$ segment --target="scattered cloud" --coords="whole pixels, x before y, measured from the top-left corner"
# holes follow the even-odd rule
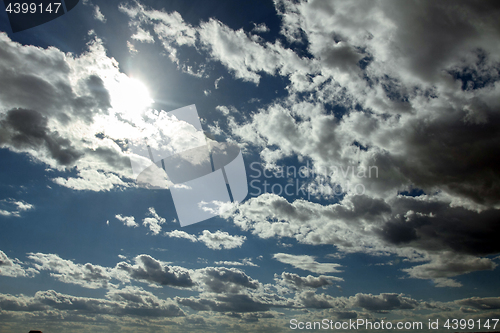
[[[270,31],[270,30],[266,25],[265,23],[255,24],[254,22],[254,28],[252,30],[253,32],[260,33],[265,33]]]
[[[153,207],[150,207],[148,213],[149,217],[144,218],[143,221],[143,225],[149,228],[151,231],[153,235],[158,235],[161,231],[161,225],[165,223],[166,219],[161,217],[158,215]]]
[[[251,258],[245,258],[240,261],[217,261],[213,262],[217,265],[226,266],[248,266],[259,267],[257,264],[253,263]]]
[[[196,236],[188,233],[184,231],[176,230],[172,230],[174,231],[166,232],[165,231],[165,236],[173,238],[182,238],[190,240],[192,242],[197,242],[198,240]]]
[[[231,235],[227,232],[220,231],[220,230],[213,233],[205,229],[202,234],[198,237],[198,241],[202,242],[208,247],[213,250],[228,249],[232,249],[236,248],[241,247],[246,239],[246,236]]]
[[[203,230],[202,234],[197,237],[184,231],[174,230],[169,232],[165,232],[165,236],[173,238],[182,238],[190,240],[192,242],[201,242],[209,248],[213,250],[230,249],[241,247],[246,239],[246,236],[231,235],[227,232],[224,232],[219,230],[213,233],[208,230]],[[250,265],[251,261],[246,259],[242,260],[246,264]]]
[[[215,80],[214,83],[215,89],[219,89],[219,84],[222,79],[225,79],[223,78],[225,77],[221,76]]]
[[[154,43],[154,39],[152,35],[147,31],[139,27],[137,27],[137,32],[133,35],[131,37],[132,39],[145,43]]]
[[[123,222],[124,225],[128,227],[138,227],[138,224],[139,223],[135,222],[135,218],[132,216],[122,216],[121,214],[117,214],[116,216],[115,214],[115,218],[122,222]]]
[[[10,216],[15,217],[20,217],[22,212],[28,211],[34,209],[34,206],[22,200],[16,200],[12,198],[10,198],[6,199],[0,200],[0,215],[8,217]]]
[[[281,253],[277,253],[273,255],[273,258],[283,263],[291,265],[296,268],[307,270],[312,272],[321,274],[328,273],[332,273],[343,272],[338,269],[342,265],[334,263],[320,263],[316,261],[314,256],[306,255],[296,255]]]
[[[103,23],[106,23],[107,19],[106,18],[102,13],[100,10],[100,7],[97,5],[95,5],[94,8],[94,19],[95,19]]]
[[[132,265],[126,262],[121,262],[116,265],[117,269],[126,272],[130,278],[147,283],[167,286],[180,287],[192,287],[196,284],[192,280],[190,271],[182,267],[176,266],[172,266],[165,262],[155,259],[148,255],[139,255],[134,260],[136,264]]]

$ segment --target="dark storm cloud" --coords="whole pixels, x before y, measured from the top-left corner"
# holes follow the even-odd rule
[[[479,47],[490,38],[494,38],[500,35],[496,19],[500,13],[500,7],[496,1],[476,1],[436,2],[432,1],[410,2],[403,2],[395,0],[382,3],[385,14],[391,18],[398,27],[398,32],[395,36],[394,44],[397,44],[402,52],[407,55],[409,66],[413,74],[428,80],[434,79],[440,75],[440,70],[451,58],[455,58],[465,47]]]
[[[141,255],[136,258],[136,265],[131,265],[125,262],[120,262],[117,266],[117,268],[126,272],[129,273],[130,277],[134,279],[151,283],[156,283],[161,285],[165,285],[177,287],[193,287],[195,284],[192,279],[188,270],[178,266],[173,266],[167,265],[155,259],[148,255]]]
[[[429,202],[421,201],[408,197],[401,197],[395,202],[398,211],[402,213],[395,216],[382,227],[377,233],[390,243],[403,246],[410,246],[429,251],[452,250],[457,253],[473,255],[488,255],[500,252],[500,244],[497,236],[500,232],[500,211],[491,209],[477,213],[460,207],[451,208],[448,204],[440,202]]]
[[[500,201],[500,117],[497,110],[493,110],[484,105],[474,105],[474,111],[481,114],[482,119],[470,120],[464,119],[464,114],[457,113],[450,110],[442,110],[450,114],[430,123],[425,119],[415,121],[410,123],[405,141],[405,158],[394,158],[394,168],[398,169],[417,187],[431,193],[434,188],[440,187],[458,195],[467,197],[480,204],[491,206]]]
[[[34,149],[32,150],[46,149],[52,158],[56,160],[61,165],[71,165],[82,156],[82,153],[76,150],[72,145],[70,141],[59,136],[57,132],[50,131],[48,127],[48,119],[37,111],[24,109],[13,109],[7,112],[4,119],[0,121],[1,126],[0,133],[0,144],[4,146],[12,146],[18,149]]]

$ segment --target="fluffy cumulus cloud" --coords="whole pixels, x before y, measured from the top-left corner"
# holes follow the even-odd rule
[[[198,240],[198,238],[194,235],[188,233],[184,231],[178,230],[172,230],[174,231],[166,232],[165,231],[165,236],[172,238],[178,238],[190,240],[192,242],[197,242]]]
[[[115,214],[115,218],[120,221],[125,225],[129,227],[138,227],[138,225],[136,221],[135,223],[135,218],[132,216],[122,216],[121,214],[117,214],[116,216]]]
[[[284,272],[280,275],[275,274],[275,279],[277,282],[286,286],[289,286],[294,289],[299,289],[312,288],[314,289],[328,286],[333,285],[333,281],[343,281],[343,279],[338,277],[321,275],[317,277],[310,275],[303,277],[297,274]]]
[[[237,293],[246,289],[255,289],[259,288],[260,284],[240,270],[235,268],[215,267],[208,267],[204,269],[197,270],[196,275],[199,275],[198,279],[203,285],[206,291],[217,293]]]
[[[155,207],[150,207],[147,214],[149,216],[143,219],[143,225],[149,228],[153,235],[158,235],[161,231],[161,225],[165,223],[166,223],[166,219],[159,216],[154,208]]]
[[[238,207],[232,212],[228,211],[226,216],[232,218],[236,224],[244,230],[248,230],[262,238],[279,237],[291,237],[302,243],[315,245],[322,244],[332,244],[342,251],[349,252],[364,251],[362,252],[385,251],[387,247],[373,232],[369,232],[369,226],[375,221],[381,223],[391,211],[391,207],[381,199],[374,199],[367,196],[353,196],[344,199],[344,203],[325,206],[304,200],[296,200],[291,203],[284,198],[274,194],[269,193],[250,199]],[[309,261],[315,261],[311,258],[305,255],[302,259]],[[287,255],[286,258],[294,258]]]
[[[160,261],[148,255],[140,255],[135,258],[135,264],[133,265],[126,262],[121,262],[117,264],[117,269],[126,272],[129,278],[148,283],[169,286],[191,288],[196,284],[192,280],[190,271],[180,266],[172,266],[165,262]]]

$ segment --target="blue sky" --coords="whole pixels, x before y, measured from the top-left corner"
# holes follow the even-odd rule
[[[449,2],[245,1],[84,1],[54,21],[14,34],[4,11],[0,15],[0,290],[0,332],[39,330],[46,332],[176,331],[253,332],[289,332],[291,319],[304,322],[358,319],[393,322],[462,319],[486,320],[500,317],[500,291],[498,287],[500,196],[498,174],[500,68],[498,6],[491,2]],[[214,139],[237,144],[243,153],[249,187],[246,199],[222,210],[220,216],[181,228],[170,189],[146,189],[135,181],[131,166],[131,143],[145,118],[195,104],[204,130]]]

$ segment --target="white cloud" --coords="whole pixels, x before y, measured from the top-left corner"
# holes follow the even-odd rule
[[[226,266],[247,266],[260,267],[254,263],[253,263],[251,258],[245,258],[240,261],[217,261],[213,262],[217,265]]]
[[[79,174],[79,178],[70,177],[66,179],[61,177],[54,178],[53,181],[57,184],[76,190],[85,191],[85,190],[96,191],[108,191],[118,186],[129,187],[130,185],[124,182],[116,175],[112,173],[106,173],[95,170],[82,170]]]
[[[130,37],[133,39],[141,42],[150,43],[154,43],[154,39],[152,35],[148,32],[150,31],[146,31],[139,27],[137,27],[137,32],[133,35]]]
[[[198,240],[196,236],[188,233],[184,231],[176,230],[172,230],[174,231],[166,232],[165,231],[165,236],[176,238],[182,238],[190,240],[192,242],[197,242]]]
[[[106,299],[96,298],[81,297],[58,293],[54,290],[38,291],[33,297],[21,295],[14,296],[7,294],[0,294],[0,303],[3,309],[9,311],[16,311],[29,312],[36,311],[44,316],[50,317],[55,314],[61,316],[65,316],[70,313],[90,314],[94,318],[104,315],[120,317],[130,316],[151,317],[171,317],[184,316],[184,312],[170,299],[162,300],[151,293],[140,288],[134,287],[128,287],[121,289],[115,289],[106,293]],[[85,317],[79,317],[68,316],[66,320],[80,322],[81,325]]]
[[[462,255],[449,252],[438,255],[430,255],[430,262],[402,270],[408,273],[410,277],[421,279],[432,279],[436,283],[436,287],[461,287],[462,284],[448,277],[451,277],[466,274],[476,271],[489,270],[494,270],[498,265],[489,258],[483,258],[467,255]]]
[[[112,269],[98,265],[94,265],[90,263],[84,264],[76,264],[70,260],[66,260],[61,258],[55,254],[29,253],[27,257],[35,262],[34,267],[38,270],[46,270],[51,272],[50,275],[62,282],[74,284],[90,289],[107,288],[114,286],[110,282],[114,276]]]
[[[226,249],[231,249],[241,247],[246,239],[246,236],[231,235],[227,232],[224,232],[219,230],[213,233],[205,229],[202,234],[198,238],[199,241],[204,243],[208,248],[215,250],[219,250],[223,248]]]
[[[155,285],[169,286],[185,288],[195,287],[195,282],[191,279],[192,272],[185,268],[178,266],[173,266],[169,263],[158,260],[148,255],[143,254],[134,258],[135,265],[132,265],[127,262],[121,262],[117,264],[115,271],[122,272],[128,275],[122,279],[133,279]]]
[[[136,223],[135,221],[135,217],[131,216],[122,216],[121,214],[117,214],[116,216],[115,214],[115,218],[124,223],[125,226],[130,227],[138,227],[137,221]]]
[[[209,248],[213,250],[227,249],[231,249],[241,247],[246,239],[246,236],[231,235],[227,232],[217,231],[213,233],[207,230],[204,230],[201,235],[197,236],[183,231],[178,230],[174,230],[169,232],[165,232],[165,236],[169,237],[180,238],[186,239],[192,242],[201,242]],[[237,263],[234,265],[254,265],[251,261],[251,259],[243,259],[241,263]]]
[[[251,30],[257,33],[265,33],[270,31],[270,30],[266,25],[265,23],[255,24],[254,22],[255,27]]]
[[[144,218],[143,221],[143,225],[149,228],[153,234],[154,235],[158,235],[161,231],[161,225],[165,223],[166,219],[159,216],[156,212],[154,208],[155,207],[150,207],[148,213],[149,217]]]
[[[343,279],[338,277],[321,275],[317,277],[310,275],[306,277],[302,277],[297,274],[284,272],[281,275],[275,274],[275,279],[278,283],[283,285],[292,287],[293,289],[316,288],[326,287],[332,285],[333,285],[333,281],[344,281]]]
[[[495,269],[496,265],[491,259],[478,257],[478,254],[486,254],[494,252],[498,244],[489,235],[496,226],[494,217],[499,213],[492,211],[479,215],[475,212],[459,208],[450,208],[449,203],[443,203],[439,197],[410,197],[400,196],[388,202],[366,196],[346,196],[340,203],[324,206],[316,203],[300,200],[290,203],[286,199],[273,194],[264,194],[256,198],[252,198],[240,205],[233,212],[227,212],[226,217],[232,219],[236,225],[262,238],[279,237],[288,237],[296,239],[300,243],[315,245],[322,244],[330,244],[336,247],[340,255],[357,252],[379,255],[394,254],[411,262],[429,261],[429,263],[403,270],[412,278],[433,279],[436,287],[447,286],[459,286],[459,283],[447,278],[475,271]],[[477,222],[473,226],[468,222],[473,219]],[[463,240],[457,243],[457,239]]]
[[[23,267],[23,263],[17,259],[10,259],[4,252],[0,250],[0,275],[4,276],[13,277],[33,277],[40,272],[32,268],[27,268]]]
[[[0,200],[0,215],[6,216],[19,217],[20,217],[22,212],[28,211],[34,209],[34,206],[22,200],[16,200],[12,198],[10,198],[6,199]]]
[[[289,264],[296,268],[307,270],[312,272],[321,274],[328,273],[332,273],[343,272],[338,269],[342,265],[334,263],[320,263],[316,261],[314,256],[306,255],[296,255],[281,253],[277,253],[273,255],[273,258],[283,263]]]
[[[225,77],[221,76],[215,80],[214,83],[215,89],[219,89],[219,84],[222,79],[225,79],[223,78]]]
[[[391,211],[390,206],[382,200],[361,196],[346,197],[342,203],[325,206],[303,200],[296,200],[291,204],[284,198],[268,193],[255,198],[250,199],[237,207],[235,211],[228,211],[225,216],[232,219],[234,223],[246,231],[250,231],[261,238],[280,237],[291,237],[302,243],[315,245],[320,244],[331,244],[336,246],[339,250],[347,252],[361,252],[377,254],[397,250],[388,246],[375,234],[366,230],[365,225],[368,226],[375,221],[383,222]]]
[[[103,23],[104,23],[108,20],[106,18],[102,13],[98,5],[95,5],[94,8],[94,19],[95,19]]]
[[[258,36],[254,35],[247,35],[242,29],[234,31],[219,21],[211,18],[208,22],[201,22],[198,27],[194,27],[184,21],[180,14],[176,12],[168,13],[161,11],[144,9],[140,4],[133,7],[122,6],[119,8],[131,17],[131,25],[136,26],[153,24],[155,33],[168,53],[171,60],[179,65],[180,61],[178,57],[178,46],[186,45],[194,47],[197,42],[203,44],[212,58],[219,61],[231,71],[237,78],[258,84],[262,75],[258,74],[262,72],[273,75],[278,71],[285,76],[298,72],[304,75],[314,71],[311,61],[306,58],[300,58],[294,52],[278,43],[273,44],[269,43],[260,44]],[[261,24],[257,27],[260,32],[266,29],[265,25]],[[218,84],[217,80],[215,84],[217,90]]]

